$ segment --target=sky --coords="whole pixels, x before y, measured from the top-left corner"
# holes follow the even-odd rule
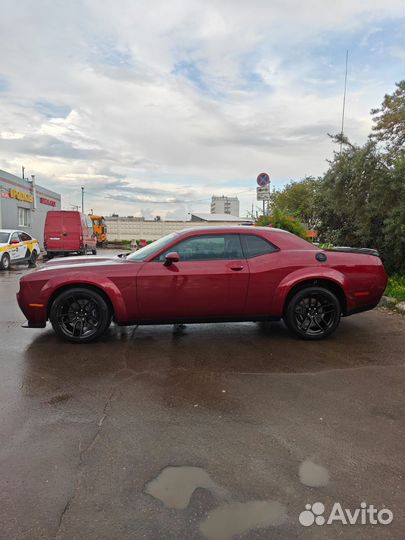
[[[361,144],[366,140],[372,125],[370,113],[404,76],[403,0],[168,0],[0,0],[2,16],[0,20],[0,168],[20,176],[22,166],[43,186],[61,193],[63,209],[81,203],[81,185],[85,190],[85,210],[104,215],[117,214],[185,220],[191,212],[208,212],[211,195],[239,196],[242,216],[255,205],[256,176],[262,171],[270,174],[272,187],[278,189],[291,180],[324,173],[335,148],[328,135],[340,132],[346,49],[349,53],[345,133],[352,141]]]

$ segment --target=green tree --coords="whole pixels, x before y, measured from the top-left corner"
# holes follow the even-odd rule
[[[374,125],[372,128],[373,132],[371,137],[378,141],[385,142],[389,148],[397,151],[404,149],[405,143],[405,79],[396,84],[397,88],[391,95],[385,94],[381,107],[370,111],[373,117]]]
[[[372,247],[378,249],[383,257],[388,271],[404,271],[404,263],[402,254],[405,248],[404,203],[404,157],[391,150],[380,149],[375,141],[369,140],[364,146],[356,146],[345,140],[342,152],[336,152],[328,170],[324,176],[318,196],[321,241],[330,242],[336,245],[348,245],[354,247]],[[336,137],[336,143],[341,141]]]
[[[295,217],[301,222],[305,224],[310,229],[318,228],[319,222],[317,203],[317,195],[321,183],[320,179],[309,176],[300,181],[292,181],[281,190],[272,192],[271,208],[275,210],[280,210]]]

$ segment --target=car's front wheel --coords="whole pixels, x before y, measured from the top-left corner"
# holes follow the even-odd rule
[[[5,253],[1,256],[0,261],[0,269],[3,270],[8,270],[10,267],[10,257],[8,253]]]
[[[302,289],[295,293],[289,301],[285,311],[284,320],[288,328],[297,336],[303,339],[310,340],[316,340],[325,338],[335,331],[340,322],[341,312],[340,302],[333,292],[326,288],[313,286]]]
[[[83,287],[76,287],[64,291],[55,298],[52,304],[50,312],[50,318],[53,328],[57,335],[69,341],[77,343],[85,343],[95,340],[103,334],[110,324],[111,320],[111,316],[110,309],[102,294],[90,289]]]

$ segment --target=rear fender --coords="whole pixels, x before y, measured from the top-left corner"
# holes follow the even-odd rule
[[[345,278],[343,274],[336,270],[326,267],[320,268],[312,267],[297,270],[287,275],[279,284],[274,297],[273,314],[281,317],[283,314],[286,300],[288,295],[292,288],[306,281],[317,280],[326,280],[334,283],[345,290]]]

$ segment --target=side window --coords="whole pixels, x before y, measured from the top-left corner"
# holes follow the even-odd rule
[[[225,235],[207,235],[195,236],[182,241],[175,245],[159,256],[158,261],[164,261],[166,254],[174,251],[178,252],[181,261],[196,261],[240,259],[244,258],[241,246],[240,239],[238,234],[229,234]]]
[[[247,234],[243,236],[244,248],[247,258],[251,258],[263,255],[272,253],[279,250],[278,248],[272,244],[261,237],[251,234]]]
[[[19,236],[17,232],[13,232],[9,240],[10,244],[13,240],[18,240],[19,243],[20,241],[20,240]]]
[[[23,242],[32,240],[31,236],[24,232],[20,232],[19,235],[20,240]]]
[[[30,208],[18,207],[18,226],[21,227],[30,227]]]

